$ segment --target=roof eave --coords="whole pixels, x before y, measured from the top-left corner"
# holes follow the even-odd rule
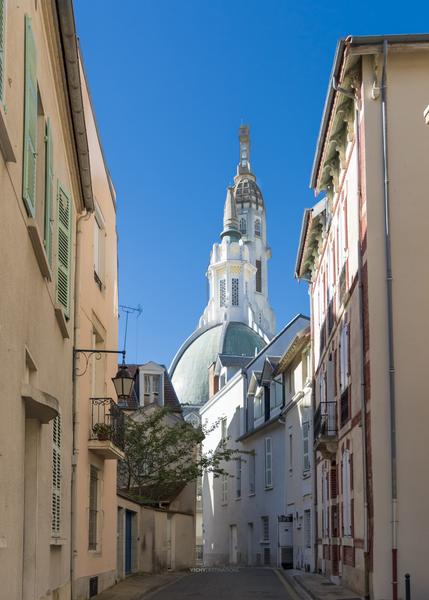
[[[94,203],[90,165],[89,151],[86,127],[79,66],[79,59],[77,38],[72,0],[56,0],[60,34],[63,52],[63,56],[69,102],[77,155],[78,166],[83,205],[91,213],[94,209]]]

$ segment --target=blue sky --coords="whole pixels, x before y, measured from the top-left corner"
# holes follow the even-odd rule
[[[337,39],[348,34],[418,33],[429,17],[425,3],[407,2],[406,9],[394,2],[375,3],[291,2],[284,0],[124,0],[120,5],[112,0],[74,0],[77,26],[104,149],[117,193],[119,243],[120,303],[144,308],[139,321],[130,316],[127,349],[128,362],[160,361],[168,365],[181,343],[194,331],[207,299],[205,275],[211,247],[220,235],[226,186],[232,182],[238,157],[237,131],[241,122],[251,126],[252,165],[266,201],[268,237],[273,253],[269,271],[269,296],[277,317],[278,329],[298,312],[309,313],[307,287],[294,281],[293,272],[303,209],[315,203],[308,181]],[[120,347],[123,342],[125,318],[120,319]]]

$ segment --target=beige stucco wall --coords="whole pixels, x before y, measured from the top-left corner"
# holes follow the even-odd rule
[[[53,272],[55,276],[57,257],[56,216],[56,188],[58,179],[71,195],[73,203],[73,234],[77,215],[81,210],[80,191],[65,93],[66,88],[58,58],[61,54],[56,31],[51,29],[53,22],[49,3],[38,3],[37,11],[33,1],[25,0],[19,4],[8,2],[6,25],[5,110],[0,108],[17,162],[6,162],[0,152],[0,195],[2,206],[0,249],[2,260],[0,270],[0,376],[2,383],[0,406],[0,561],[1,596],[10,600],[55,597],[61,600],[69,597],[70,559],[70,528],[68,516],[70,512],[72,393],[71,367],[72,363],[73,303],[67,327],[71,339],[64,339],[55,316],[55,284],[42,276],[27,229],[29,221],[22,198],[24,71],[24,15],[30,14],[37,51],[37,78],[45,116],[51,120],[54,151],[54,205]],[[21,396],[21,388],[27,382],[34,390],[47,393],[58,401],[62,422],[61,535],[55,542],[51,537],[52,423],[42,424],[36,419],[26,419],[26,406]],[[39,228],[42,221],[43,207],[39,194],[36,209],[36,218]],[[26,347],[34,363],[31,371],[26,364]],[[72,243],[72,271],[74,271],[74,243]]]
[[[88,439],[91,427],[91,413],[90,398],[96,396],[117,399],[111,379],[115,375],[120,357],[114,354],[104,354],[99,361],[94,357],[90,358],[86,372],[81,376],[76,377],[77,392],[76,489],[74,585],[74,599],[81,600],[88,598],[90,577],[98,576],[98,592],[114,584],[116,577],[116,533],[117,527],[116,476],[117,460],[104,458],[88,448]],[[76,340],[76,348],[94,348],[93,332],[102,337],[99,347],[110,350],[118,350],[117,250],[115,195],[103,157],[84,73],[81,68],[84,107],[91,163],[91,173],[94,197],[104,221],[104,254],[103,285],[101,291],[94,278],[94,214],[84,217],[79,224],[81,250],[79,266],[79,301]],[[99,480],[97,550],[88,550],[89,488],[91,464],[98,468]],[[76,363],[80,373],[85,369],[85,361],[82,355]]]
[[[396,401],[398,500],[398,579],[402,594],[405,573],[410,572],[412,579],[413,598],[422,599],[427,597],[428,584],[426,560],[426,540],[429,534],[427,515],[427,501],[429,490],[427,463],[426,424],[429,417],[429,406],[426,400],[427,341],[429,326],[426,312],[429,293],[429,264],[426,258],[426,239],[429,222],[427,199],[429,184],[429,171],[427,163],[429,152],[429,131],[423,120],[423,111],[429,100],[429,56],[428,51],[389,53],[387,83],[388,151],[390,190],[393,285],[393,301]],[[368,264],[370,319],[372,441],[374,493],[374,560],[373,595],[378,600],[391,597],[391,557],[390,448],[387,347],[386,298],[383,228],[383,175],[381,160],[381,113],[380,100],[372,101],[367,93],[364,101],[366,170],[368,207]],[[372,83],[371,58],[364,58],[364,75],[368,91]]]

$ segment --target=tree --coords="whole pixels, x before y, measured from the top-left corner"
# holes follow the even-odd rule
[[[207,473],[213,473],[216,478],[227,473],[223,465],[236,458],[240,451],[227,448],[227,439],[221,441],[215,450],[204,454],[200,450],[203,439],[219,425],[219,421],[209,428],[201,426],[196,427],[185,421],[170,409],[164,407],[152,411],[142,412],[125,421],[125,457],[119,468],[119,486],[136,499],[154,502],[163,500],[165,496],[180,490],[188,483]]]

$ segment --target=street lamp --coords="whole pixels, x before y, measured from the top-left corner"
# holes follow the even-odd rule
[[[117,394],[118,400],[125,401],[130,399],[133,391],[134,385],[134,379],[130,373],[127,367],[124,362],[120,366],[116,375],[112,380]]]
[[[113,350],[75,349],[74,350],[74,375],[77,377],[84,375],[86,373],[89,363],[90,358],[94,355],[97,361],[101,358],[101,354],[122,354],[122,363],[119,368],[116,375],[112,380],[119,400],[127,402],[126,401],[130,399],[134,388],[134,379],[130,373],[125,363],[125,350],[119,351]],[[76,358],[82,354],[85,360],[85,364],[83,369],[78,369],[76,366]]]

